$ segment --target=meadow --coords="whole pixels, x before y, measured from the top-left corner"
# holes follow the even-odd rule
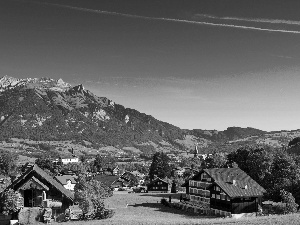
[[[270,225],[277,224],[275,225],[284,224],[300,224],[300,214],[285,215],[267,216],[247,218],[238,219],[224,218],[220,218],[208,216],[198,215],[175,209],[164,206],[160,203],[161,198],[168,198],[170,194],[164,194],[142,193],[137,194],[124,192],[115,192],[113,196],[105,200],[105,204],[107,208],[111,208],[115,210],[115,214],[112,218],[104,220],[84,221],[73,221],[62,223],[66,225],[78,225],[82,224],[91,225],[101,225],[107,224],[114,225],[121,224],[119,225],[164,224],[168,225],[173,224],[226,224],[243,225],[252,225],[265,224]],[[180,194],[172,194],[172,201],[178,201]]]

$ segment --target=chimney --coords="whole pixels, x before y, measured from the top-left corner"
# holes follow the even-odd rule
[[[236,185],[236,180],[234,179],[233,178],[232,183],[235,187]]]

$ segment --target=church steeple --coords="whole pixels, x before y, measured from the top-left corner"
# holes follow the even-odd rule
[[[198,158],[198,144],[195,145],[194,154],[194,158]]]

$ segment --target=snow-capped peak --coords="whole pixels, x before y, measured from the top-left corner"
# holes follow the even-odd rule
[[[58,91],[65,91],[65,90],[70,88],[71,86],[70,84],[66,83],[61,79],[56,80],[48,78],[33,78],[19,79],[7,76],[5,76],[0,79],[0,92],[2,92],[8,89],[13,89],[17,87],[31,88],[44,89],[48,89]]]

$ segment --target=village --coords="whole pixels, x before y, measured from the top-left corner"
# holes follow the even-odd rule
[[[3,174],[0,182],[5,188],[1,194],[8,194],[9,189],[16,193],[15,209],[9,213],[4,213],[0,218],[1,224],[26,224],[25,218],[35,218],[30,223],[34,222],[54,223],[58,222],[77,221],[84,219],[92,218],[90,210],[94,212],[98,210],[90,206],[86,209],[84,204],[78,196],[86,190],[97,190],[106,193],[101,211],[102,215],[94,218],[111,220],[119,209],[136,206],[138,202],[143,209],[145,204],[156,204],[171,208],[185,214],[211,219],[222,218],[234,219],[245,218],[254,218],[265,213],[274,213],[271,208],[280,205],[286,206],[286,203],[278,203],[265,199],[266,190],[238,167],[230,168],[210,168],[198,166],[184,167],[175,166],[172,158],[162,152],[155,153],[148,164],[138,164],[128,163],[127,167],[122,163],[118,164],[114,160],[103,162],[112,158],[98,155],[92,162],[84,161],[76,156],[74,149],[68,158],[60,158],[50,161],[45,161],[38,159],[33,163],[26,163],[21,165],[19,174],[11,174],[11,183]],[[212,155],[200,155],[196,145],[189,160],[198,163],[211,160]],[[94,169],[82,169],[82,165],[87,165],[93,163]],[[91,185],[92,189],[80,189],[81,185],[86,186]],[[164,174],[169,169],[171,176]],[[97,196],[103,199],[103,193]],[[111,198],[119,199],[111,202]],[[100,164],[95,164],[98,159]],[[144,197],[146,202],[141,202]],[[114,201],[118,202],[117,206]]]

